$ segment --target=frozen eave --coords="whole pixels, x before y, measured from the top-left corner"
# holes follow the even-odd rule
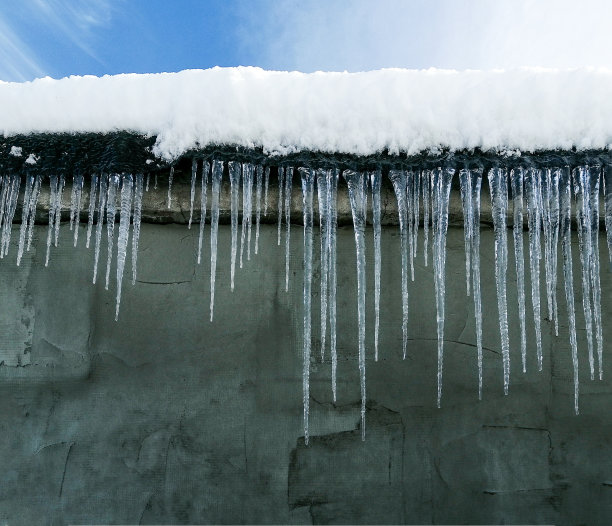
[[[276,72],[240,67],[141,75],[131,74],[100,77],[73,77],[57,80],[46,78],[24,83],[0,83],[0,129],[5,137],[33,134],[101,134],[125,132],[152,137],[152,152],[158,158],[174,160],[191,150],[199,150],[215,145],[233,145],[270,154],[305,152],[367,156],[385,153],[412,156],[426,152],[480,150],[486,152],[530,152],[560,150],[608,150],[612,139],[612,70],[590,69],[564,71],[524,69],[511,71],[384,70],[359,73],[322,73]]]

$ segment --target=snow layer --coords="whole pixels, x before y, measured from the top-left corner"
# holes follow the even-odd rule
[[[72,77],[56,80],[47,77],[24,83],[0,83],[0,129],[5,136],[35,132],[108,132],[122,130],[157,136],[155,154],[171,160],[190,148],[216,144],[262,147],[267,154],[308,150],[366,155],[382,151],[413,153],[440,148],[455,150],[474,148],[531,151],[543,149],[602,149],[612,145],[612,70],[594,69],[566,70],[523,69],[510,71],[385,70],[357,73],[323,73],[278,72],[249,67],[181,71],[176,73]]]

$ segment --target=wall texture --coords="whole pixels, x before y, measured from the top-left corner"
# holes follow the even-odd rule
[[[445,363],[442,409],[436,409],[436,333],[432,270],[423,265],[420,236],[415,282],[410,284],[410,337],[407,360],[402,361],[399,237],[396,228],[384,229],[380,361],[373,361],[373,294],[368,294],[368,402],[366,442],[360,438],[353,230],[339,228],[338,333],[338,402],[331,402],[329,351],[321,364],[318,349],[319,293],[314,298],[311,422],[311,444],[305,447],[302,435],[301,351],[302,347],[302,229],[293,226],[290,293],[284,292],[284,252],[276,243],[276,226],[262,226],[259,254],[237,271],[235,292],[229,290],[229,226],[220,227],[215,321],[208,322],[210,297],[208,227],[202,265],[196,265],[197,227],[143,225],[137,285],[130,286],[128,262],[119,322],[114,321],[114,282],[106,292],[102,278],[92,286],[93,253],[83,248],[84,231],[77,249],[73,249],[65,226],[48,268],[44,267],[46,228],[36,227],[34,249],[17,269],[12,256],[0,264],[0,347],[4,361],[0,369],[0,521],[10,524],[117,523],[144,524],[249,523],[568,524],[609,525],[612,521],[612,394],[609,355],[603,382],[589,380],[584,330],[579,330],[581,415],[574,416],[572,373],[563,288],[559,286],[560,336],[554,337],[549,321],[543,323],[544,371],[537,373],[532,321],[528,323],[528,373],[521,373],[513,252],[508,263],[512,376],[509,396],[503,396],[501,357],[494,283],[492,232],[483,228],[482,259],[485,385],[482,402],[478,401],[473,301],[465,296],[463,230],[451,228],[448,240]],[[602,238],[602,292],[606,351],[612,343],[612,279]],[[583,327],[580,287],[576,287],[577,326]],[[368,286],[373,289],[371,248],[368,244]],[[105,244],[100,270],[105,271]]]

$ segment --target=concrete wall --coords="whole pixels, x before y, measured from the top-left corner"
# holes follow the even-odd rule
[[[510,396],[504,397],[493,268],[492,231],[483,229],[482,263],[485,383],[483,401],[478,402],[473,303],[465,294],[463,231],[451,228],[448,240],[447,303],[443,408],[436,409],[436,331],[432,271],[419,258],[410,292],[410,337],[407,360],[402,361],[399,238],[396,228],[384,229],[380,361],[373,361],[373,294],[368,294],[368,402],[366,442],[360,441],[353,231],[347,227],[339,230],[338,333],[338,402],[331,401],[329,352],[322,364],[317,351],[312,359],[311,445],[303,445],[301,368],[302,330],[302,231],[298,225],[292,229],[290,293],[284,292],[284,253],[276,244],[276,226],[262,227],[259,254],[237,272],[235,292],[229,290],[229,226],[220,227],[215,323],[208,322],[210,297],[208,227],[202,266],[196,265],[197,227],[143,225],[137,285],[130,286],[128,263],[119,322],[114,321],[114,284],[105,292],[102,278],[92,286],[93,251],[70,247],[68,227],[62,227],[59,247],[53,250],[49,267],[44,268],[45,227],[36,227],[33,251],[18,269],[14,264],[15,246],[0,266],[0,346],[5,360],[0,372],[0,523],[17,524],[117,523],[144,524],[248,523],[569,524],[609,525],[612,521],[612,387],[607,373],[603,382],[590,382],[584,332],[580,330],[581,415],[574,416],[572,374],[563,289],[559,286],[560,336],[554,338],[549,321],[543,321],[544,371],[537,373],[532,321],[528,325],[528,373],[521,373],[513,253],[508,264],[512,372]],[[612,275],[604,263],[601,275],[606,350],[612,341]],[[318,282],[315,278],[313,349],[318,350]],[[576,288],[578,326],[583,327],[580,288]],[[371,249],[368,245],[368,287],[373,290]],[[103,277],[106,253],[103,245],[101,272]],[[608,261],[602,237],[602,262]]]

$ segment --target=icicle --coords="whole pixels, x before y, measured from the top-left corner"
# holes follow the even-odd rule
[[[4,220],[2,227],[2,245],[0,248],[0,257],[3,257],[8,254],[12,230],[12,224],[17,205],[21,180],[20,175],[15,175],[10,178],[10,185],[6,199],[5,205]]]
[[[19,239],[17,259],[17,266],[19,266],[24,251],[29,215],[31,210],[30,203],[35,180],[33,175],[26,175],[26,183],[24,191],[22,210],[22,214]]]
[[[268,197],[269,181],[270,169],[269,167],[265,167],[265,183],[264,188],[265,186],[264,197],[264,216],[267,217],[268,211]]]
[[[63,191],[65,186],[65,177],[62,173],[59,178],[58,184],[58,188],[55,203],[56,211],[55,209],[54,218],[55,222],[54,227],[54,246],[57,247],[58,245],[60,222],[61,224],[61,212]]]
[[[424,227],[424,263],[427,268],[428,265],[428,247],[429,243],[430,205],[430,171],[422,171],[421,173],[423,194]]]
[[[534,322],[536,337],[536,343],[538,370],[542,371],[542,354],[541,331],[540,304],[540,230],[541,226],[540,217],[540,201],[539,192],[541,171],[531,167],[525,174],[525,190],[527,201],[528,222],[529,236],[529,251],[532,305]]]
[[[146,185],[145,192],[148,192],[149,190],[150,178],[150,174],[147,174],[146,181]]]
[[[136,177],[134,193],[133,214],[132,254],[132,285],[135,284],[137,276],[137,265],[138,249],[141,224],[142,207],[143,185],[143,174],[139,172]]]
[[[414,172],[410,171],[406,173],[406,197],[408,228],[408,244],[411,279],[414,283],[415,278],[414,267],[414,260],[413,256],[415,252],[414,247],[414,215],[412,210],[414,199],[413,193],[414,187],[413,181],[415,176]]]
[[[378,361],[379,322],[380,316],[380,300],[381,258],[381,178],[381,171],[379,169],[370,174],[372,193],[373,226],[374,234],[374,250],[375,256],[374,258],[375,294],[375,361]],[[418,210],[418,187],[415,193],[417,202],[416,206]],[[417,224],[416,228],[418,231],[418,211],[417,214]],[[416,234],[414,242],[416,245]]]
[[[324,361],[326,338],[328,301],[328,288],[329,236],[328,232],[329,228],[328,193],[329,195],[328,182],[328,174],[329,170],[317,169],[316,174],[318,204],[321,246],[320,253],[321,264],[320,279],[320,288],[321,292],[320,296],[321,310],[320,314],[321,354],[321,361]]]
[[[591,225],[590,230],[591,237],[590,250],[590,265],[591,285],[597,349],[599,379],[603,380],[603,337],[602,324],[601,301],[600,271],[599,252],[599,204],[600,166],[593,166],[590,171],[590,176],[588,180],[590,218]]]
[[[504,394],[508,394],[510,375],[510,365],[509,344],[506,283],[507,275],[507,237],[506,220],[508,201],[508,189],[507,174],[505,168],[495,168],[490,170],[488,175],[491,197],[491,202],[495,236],[495,272],[500,332],[502,349],[504,384]]]
[[[542,185],[543,220],[545,244],[545,269],[547,298],[548,316],[550,320],[554,322],[555,331],[555,335],[558,336],[558,320],[556,303],[556,286],[558,230],[559,224],[559,198],[558,191],[559,176],[560,170],[547,168],[545,171],[545,175]]]
[[[84,179],[83,175],[79,175],[76,181],[76,191],[74,222],[74,226],[73,245],[75,247],[77,246],[79,230],[80,220],[80,216],[82,196],[82,192],[84,183]],[[73,185],[75,181],[73,178]]]
[[[563,171],[560,178],[560,227],[562,246],[564,282],[568,316],[574,381],[574,403],[575,413],[579,414],[579,382],[578,357],[575,314],[571,241],[571,199],[570,172],[568,166]]]
[[[119,312],[121,296],[123,275],[127,253],[129,237],[130,218],[132,205],[133,183],[133,178],[131,174],[127,174],[122,177],[120,217],[119,230],[117,244],[117,271],[116,275],[117,283],[115,321],[117,321]]]
[[[210,238],[211,252],[211,269],[210,286],[211,290],[210,305],[210,321],[213,321],[215,286],[216,276],[217,248],[219,213],[219,207],[220,189],[223,171],[223,161],[213,160],[212,177],[211,200],[211,234]]]
[[[278,200],[278,238],[277,243],[280,247],[281,239],[281,233],[283,210],[283,198],[284,176],[284,168],[279,166],[278,171],[278,193],[279,191]]]
[[[329,296],[330,346],[332,365],[332,386],[333,402],[336,403],[336,386],[337,364],[336,335],[336,252],[337,214],[337,197],[338,169],[328,170],[327,175],[328,202],[327,206],[328,218],[328,264],[329,280],[328,284]]]
[[[50,175],[50,187],[49,210],[49,223],[47,235],[47,249],[46,253],[45,266],[48,266],[50,253],[50,246],[51,246],[53,230],[55,222],[55,215],[57,211],[56,203],[58,192],[58,177],[55,175]],[[2,195],[2,201],[4,202],[5,189],[9,186],[5,180]]]
[[[443,347],[445,312],[445,272],[446,250],[446,237],[448,226],[448,214],[451,184],[455,169],[445,169],[439,168],[433,171],[432,180],[433,255],[434,267],[434,281],[436,296],[437,322],[438,348],[438,373],[437,406],[441,406],[443,363]]]
[[[583,306],[588,349],[588,354],[591,380],[594,380],[594,358],[592,332],[592,315],[590,269],[590,246],[591,242],[590,227],[591,225],[589,219],[590,215],[588,194],[586,190],[588,186],[589,171],[588,167],[580,167],[577,172],[574,172],[575,182],[574,188],[577,200],[576,215],[582,276],[582,284]]]
[[[93,283],[94,285],[96,282],[100,248],[104,218],[104,213],[106,208],[108,187],[108,178],[106,175],[102,174],[100,178],[98,213],[98,218],[96,228],[96,240],[94,260]]]
[[[192,162],[191,187],[190,196],[190,212],[188,225],[188,229],[190,229],[192,224],[193,216],[193,212],[195,196],[195,192],[197,176],[197,159],[193,157]]]
[[[108,290],[110,277],[110,273],[114,243],[115,218],[116,214],[116,197],[119,189],[120,179],[118,174],[112,174],[109,179],[106,213],[107,217],[107,259],[106,274],[105,289]]]
[[[89,197],[88,220],[87,234],[86,241],[86,248],[89,248],[90,244],[90,240],[93,226],[94,218],[96,207],[96,191],[98,184],[98,175],[92,175],[91,180],[90,193]]]
[[[401,252],[401,282],[402,304],[402,325],[403,343],[402,348],[403,354],[403,359],[406,359],[408,335],[408,267],[408,213],[406,199],[406,172],[399,170],[390,170],[389,177],[392,182],[397,201],[400,228]]]
[[[260,164],[256,168],[256,222],[255,245],[255,249],[254,249],[256,256],[258,253],[259,238],[260,228],[261,206],[262,188],[262,184],[263,168]]]
[[[247,245],[247,259],[250,259],[251,220],[252,218],[252,200],[253,178],[253,164],[243,163],[242,166],[243,188],[243,196],[242,219],[241,234],[240,257],[240,269],[243,265],[243,256],[245,241]]]
[[[482,169],[471,170],[471,190],[472,194],[471,199],[471,205],[472,223],[471,228],[472,240],[471,245],[472,287],[475,312],[476,335],[477,347],[478,375],[478,396],[480,401],[482,398],[483,374],[482,320],[481,284],[480,281],[480,207],[482,176]]]
[[[513,203],[513,234],[515,258],[515,265],[517,280],[517,292],[519,319],[521,338],[521,353],[523,374],[526,372],[526,310],[525,287],[524,251],[523,242],[523,192],[524,168],[512,169],[510,175]]]
[[[35,223],[36,217],[36,209],[38,200],[40,193],[42,179],[40,175],[37,175],[35,181],[34,187],[30,198],[30,202],[29,206],[30,210],[28,223],[27,244],[26,250],[29,251],[31,246],[33,235],[33,228]]]
[[[466,294],[470,297],[471,267],[471,255],[472,233],[471,231],[473,223],[472,201],[471,180],[470,171],[466,169],[461,169],[459,175],[464,224],[464,237],[466,268]]]
[[[604,170],[603,174],[604,180],[604,203],[605,223],[607,235],[607,243],[610,263],[612,264],[612,166],[607,166]]]
[[[237,250],[238,209],[239,189],[241,170],[240,163],[232,161],[228,162],[229,170],[231,190],[231,290],[234,291],[234,283],[235,269]]]
[[[76,194],[78,183],[78,175],[73,173],[73,182],[71,192],[70,206],[70,210],[69,229],[72,231],[74,227],[74,220],[76,213]]]
[[[291,225],[290,221],[291,205],[292,177],[293,179],[293,167],[287,167],[285,175],[285,212],[286,228],[285,251],[285,291],[288,291],[289,284],[290,238],[290,229]]]
[[[208,176],[210,168],[208,161],[204,160],[202,164],[201,191],[200,214],[200,224],[198,242],[198,252],[197,263],[200,264],[201,260],[201,256],[203,239],[203,235],[206,215],[207,201],[207,190]]]
[[[309,443],[309,407],[310,391],[309,387],[310,367],[311,343],[311,299],[312,277],[313,231],[313,210],[314,174],[311,169],[300,169],[302,185],[303,201],[304,233],[304,286],[303,293],[304,315],[303,319],[304,323],[303,358],[303,407],[304,429],[305,444]]]
[[[365,236],[366,216],[365,204],[367,199],[365,174],[346,170],[343,174],[347,182],[352,213],[356,247],[356,261],[358,292],[358,330],[359,352],[359,364],[361,391],[361,428],[362,440],[365,440],[366,381],[365,340],[365,308],[366,290],[365,267],[366,263],[365,254]]]
[[[418,238],[418,234],[420,223],[420,206],[419,202],[420,192],[420,172],[415,172],[413,179],[413,201],[412,205],[414,229],[413,230],[414,237],[413,242],[413,251],[412,258],[416,259],[417,254]]]
[[[172,208],[171,207],[172,193],[171,195],[172,190],[172,186],[174,174],[174,166],[171,166],[169,174],[168,185],[167,206],[168,209]],[[156,182],[155,188],[157,188],[157,179]]]

